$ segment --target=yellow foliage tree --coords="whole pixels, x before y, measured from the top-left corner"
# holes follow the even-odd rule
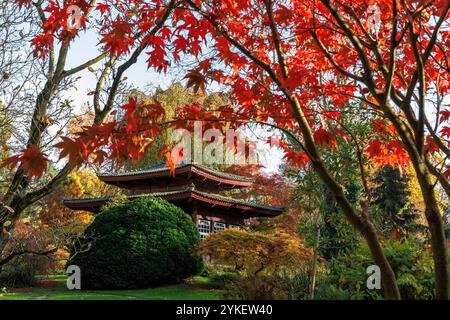
[[[253,275],[263,274],[286,273],[295,272],[301,264],[310,259],[312,253],[310,249],[304,247],[301,241],[298,237],[285,233],[280,233],[272,235],[266,234],[259,232],[253,232],[242,229],[231,228],[216,233],[210,234],[206,239],[202,241],[199,247],[199,254],[209,257],[211,262],[215,264],[230,266],[237,272]]]

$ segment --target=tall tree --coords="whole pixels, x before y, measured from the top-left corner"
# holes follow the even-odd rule
[[[155,34],[160,31],[173,9],[174,1],[158,1],[150,4],[127,2],[113,6],[93,0],[63,1],[37,1],[19,0],[2,3],[0,14],[1,36],[2,71],[3,103],[11,110],[17,111],[13,118],[17,135],[7,143],[14,155],[3,162],[11,168],[12,178],[4,181],[6,190],[2,196],[4,206],[0,208],[0,224],[9,231],[0,235],[0,256],[4,252],[16,223],[25,209],[53,191],[62,183],[71,171],[89,157],[86,147],[95,132],[102,136],[99,141],[109,141],[108,133],[114,127],[103,122],[121,99],[124,83],[124,74],[137,60],[140,55],[155,44]],[[50,180],[40,179],[47,167],[47,162],[58,137],[53,132],[64,133],[66,119],[75,109],[74,104],[63,97],[80,81],[79,74],[88,69],[96,73],[97,81],[92,96],[94,119],[90,126],[90,134],[79,133],[86,139],[82,144],[70,137],[65,137],[56,145],[63,149],[62,158],[68,156],[71,161],[62,164]],[[74,67],[67,60],[80,31],[89,29],[102,36],[100,49],[93,48],[93,57]],[[90,156],[100,164],[104,159],[104,151],[98,151]],[[133,26],[134,21],[141,21],[145,15],[145,23]],[[120,159],[119,151],[127,152],[116,146],[116,155]],[[151,55],[151,62],[155,62],[157,53]]]
[[[98,58],[107,60],[99,77],[99,87],[103,88],[107,74],[114,76],[105,105],[99,105],[100,89],[94,96],[96,126],[87,129],[75,139],[65,140],[59,144],[63,156],[71,156],[66,173],[79,158],[87,160],[89,153],[94,154],[100,163],[105,156],[105,145],[109,146],[110,156],[116,159],[138,158],[160,130],[163,108],[157,104],[141,104],[132,98],[123,107],[126,111],[121,122],[112,122],[105,126],[98,125],[111,110],[123,73],[145,49],[149,52],[149,66],[160,72],[167,71],[170,65],[192,62],[186,81],[197,90],[205,89],[210,81],[231,87],[233,104],[220,107],[221,113],[201,110],[198,104],[188,106],[178,113],[180,118],[172,122],[174,126],[192,128],[192,120],[201,119],[211,127],[222,129],[224,120],[232,121],[235,127],[249,123],[260,123],[281,130],[289,143],[282,144],[289,159],[300,164],[310,163],[334,197],[348,220],[366,239],[376,264],[380,267],[386,298],[400,299],[394,272],[384,254],[375,229],[368,215],[370,192],[362,159],[366,154],[377,166],[388,164],[404,167],[411,163],[417,176],[425,206],[425,214],[430,230],[436,281],[436,298],[449,299],[449,283],[446,242],[441,212],[434,191],[437,182],[450,194],[447,163],[437,160],[448,156],[449,112],[442,104],[449,90],[447,53],[450,0],[380,1],[280,0],[240,1],[219,0],[141,1],[128,0],[89,2],[79,0],[65,2],[53,1],[38,1],[37,10],[43,20],[43,31],[33,39],[35,54],[50,61],[46,84],[37,98],[25,148],[5,163],[20,166],[4,199],[18,214],[29,201],[35,201],[45,194],[53,184],[22,198],[17,192],[19,188],[28,188],[30,177],[39,177],[48,162],[41,148],[41,134],[48,125],[45,115],[51,99],[64,79],[99,60],[94,59],[72,70],[64,70],[65,58],[76,33],[65,25],[68,6],[77,5],[82,11],[81,25],[91,28],[92,16],[101,16],[99,28],[104,51]],[[339,119],[347,110],[349,100],[361,101],[360,109],[367,109],[378,117],[368,148],[351,137],[351,132],[345,132],[356,147],[364,196],[359,204],[352,204],[345,191],[322,158],[323,149],[336,148],[338,137],[345,135]],[[54,39],[61,40],[60,53],[56,60],[53,43]],[[31,0],[17,0],[18,5],[37,7]],[[124,62],[114,73],[110,71],[122,58]],[[428,105],[437,112],[424,112]],[[163,24],[170,15],[170,24]],[[2,217],[11,213],[3,210]]]

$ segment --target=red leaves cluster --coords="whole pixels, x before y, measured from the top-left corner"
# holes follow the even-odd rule
[[[6,166],[10,168],[13,168],[20,164],[19,168],[27,172],[30,179],[34,177],[38,179],[43,175],[47,168],[47,163],[48,159],[46,155],[35,145],[29,145],[26,149],[22,150],[19,154],[12,156],[4,160],[1,166],[3,167]]]
[[[409,156],[405,150],[403,144],[400,140],[397,140],[382,142],[381,139],[376,139],[371,142],[369,146],[366,150],[370,159],[376,164],[380,166],[388,165],[395,166],[399,168],[401,172],[410,164],[410,160]]]
[[[75,7],[80,9],[79,16],[79,20],[80,29],[86,27],[86,18],[83,14],[88,10],[89,4],[86,0],[72,0],[63,2],[51,0],[45,2],[46,6],[43,7],[43,14],[47,16],[42,24],[42,33],[37,35],[32,41],[32,44],[34,48],[33,52],[36,57],[43,58],[47,56],[49,51],[52,48],[55,38],[62,42],[67,42],[72,40],[77,34],[78,30],[71,28],[71,24],[69,20],[71,17],[71,8]],[[32,1],[22,0],[15,0],[20,5],[18,6],[29,5]]]
[[[102,37],[100,41],[104,46],[105,51],[109,51],[113,55],[118,57],[125,53],[129,53],[130,49],[134,44],[135,40],[132,34],[133,26],[129,22],[121,20],[116,21],[112,21],[111,25],[105,25],[101,33]]]
[[[274,37],[270,34],[270,17],[253,1],[213,1],[205,6],[202,1],[193,0],[195,4],[206,11],[202,15],[182,7],[175,8],[167,23],[157,33],[149,33],[166,11],[166,1],[105,0],[97,3],[94,10],[101,19],[101,43],[104,49],[117,57],[127,54],[134,48],[145,48],[148,58],[148,66],[165,73],[172,61],[181,61],[184,54],[198,62],[186,75],[187,85],[195,91],[206,91],[206,85],[211,80],[230,87],[235,107],[225,106],[215,111],[205,111],[197,103],[180,108],[177,121],[172,122],[172,127],[192,129],[193,120],[202,120],[205,128],[223,128],[226,120],[236,126],[249,121],[268,122],[301,135],[290,105],[282,91],[287,91],[298,99],[312,129],[315,143],[322,148],[335,148],[340,136],[345,139],[345,133],[326,124],[342,117],[342,109],[353,96],[363,97],[372,108],[377,108],[378,102],[371,94],[372,90],[357,87],[354,80],[342,75],[337,69],[352,73],[361,66],[360,57],[344,34],[338,30],[334,18],[322,3],[312,6],[310,1],[292,1],[287,5],[277,2],[273,3],[273,14],[278,29],[283,31],[277,39],[288,66],[287,77],[276,54]],[[123,107],[124,117],[120,123],[115,122],[86,128],[77,136],[64,138],[55,146],[61,149],[60,157],[68,157],[70,163],[93,160],[100,164],[106,157],[121,160],[141,157],[161,129],[157,124],[165,113],[158,104],[144,105],[131,98]],[[352,32],[365,43],[376,43],[380,55],[368,61],[374,82],[382,90],[385,85],[384,75],[377,64],[381,58],[388,66],[393,37],[401,57],[396,60],[395,71],[392,81],[397,91],[405,93],[415,71],[415,59],[407,33],[392,36],[392,23],[393,1],[356,1],[344,0],[337,7],[340,14],[347,19]],[[57,1],[51,0],[42,3],[46,18],[41,32],[32,42],[37,57],[45,58],[56,40],[66,42],[74,39],[77,31],[67,28],[67,7],[77,5],[83,12],[82,23],[85,27],[90,1],[82,0]],[[366,150],[368,156],[378,164],[406,165],[409,160],[393,126],[382,120],[375,120],[372,141]],[[440,71],[447,63],[446,50],[450,45],[450,31],[441,27],[439,50],[432,51],[433,62],[426,63],[426,87],[436,84],[438,91],[444,93],[450,90],[448,75]],[[439,0],[429,4],[414,23],[423,35],[418,47],[425,48],[428,42],[426,35],[433,34],[433,24],[426,19],[438,16],[448,4],[449,0]],[[7,161],[7,166],[22,162],[25,169],[30,154],[34,152],[37,170],[30,168],[32,176],[38,176],[46,157],[31,146]],[[410,10],[426,2],[416,0],[403,3],[397,2],[399,10],[398,19],[399,26],[409,24],[405,6]],[[305,165],[308,161],[306,154],[292,150],[291,146],[279,144],[285,151],[287,160],[297,165]],[[379,10],[381,23],[375,31],[371,25],[370,8],[374,4]],[[431,155],[439,150],[432,137],[427,137],[425,148]],[[241,44],[252,56],[247,57],[229,42],[230,38]],[[316,102],[324,98],[331,107],[328,111],[319,110]],[[444,124],[440,129],[440,138],[450,138],[450,127]],[[440,123],[447,122],[450,117],[450,110],[440,112]],[[359,24],[352,24],[347,5],[360,20]],[[31,0],[15,0],[19,6],[30,6]],[[323,48],[312,39],[310,31],[315,33]],[[220,25],[220,30],[214,27],[216,23]]]
[[[323,127],[319,127],[314,133],[314,139],[315,143],[322,147],[329,146],[330,146],[333,150],[336,145],[337,141],[333,134],[332,134],[327,130]]]
[[[387,125],[384,120],[373,120],[374,125],[375,139],[371,141],[369,145],[366,149],[366,152],[370,160],[378,166],[390,165],[399,167],[401,173],[410,163],[410,159],[408,154],[404,148],[403,144],[399,138],[393,125]]]

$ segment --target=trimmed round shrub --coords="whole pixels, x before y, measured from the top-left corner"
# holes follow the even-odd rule
[[[73,246],[68,264],[80,266],[81,272],[81,289],[128,289],[145,288],[151,286],[177,282],[190,276],[198,274],[203,266],[201,257],[195,255],[196,247],[199,241],[199,234],[190,216],[174,205],[164,200],[154,197],[142,197],[131,202],[108,208],[98,215],[77,243]]]

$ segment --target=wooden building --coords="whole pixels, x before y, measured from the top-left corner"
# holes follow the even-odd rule
[[[108,184],[114,185],[131,191],[132,195],[127,196],[130,200],[147,195],[160,197],[178,206],[191,216],[197,226],[202,239],[211,232],[222,230],[228,227],[239,226],[243,225],[245,219],[256,217],[273,217],[282,213],[285,208],[264,205],[247,201],[234,199],[223,195],[224,192],[239,188],[253,187],[254,179],[214,170],[197,164],[189,163],[176,166],[174,175],[170,175],[170,169],[161,164],[146,169],[119,173],[104,173],[98,174],[99,179]],[[112,197],[102,197],[100,198],[72,199],[65,199],[63,204],[71,209],[98,212]]]

